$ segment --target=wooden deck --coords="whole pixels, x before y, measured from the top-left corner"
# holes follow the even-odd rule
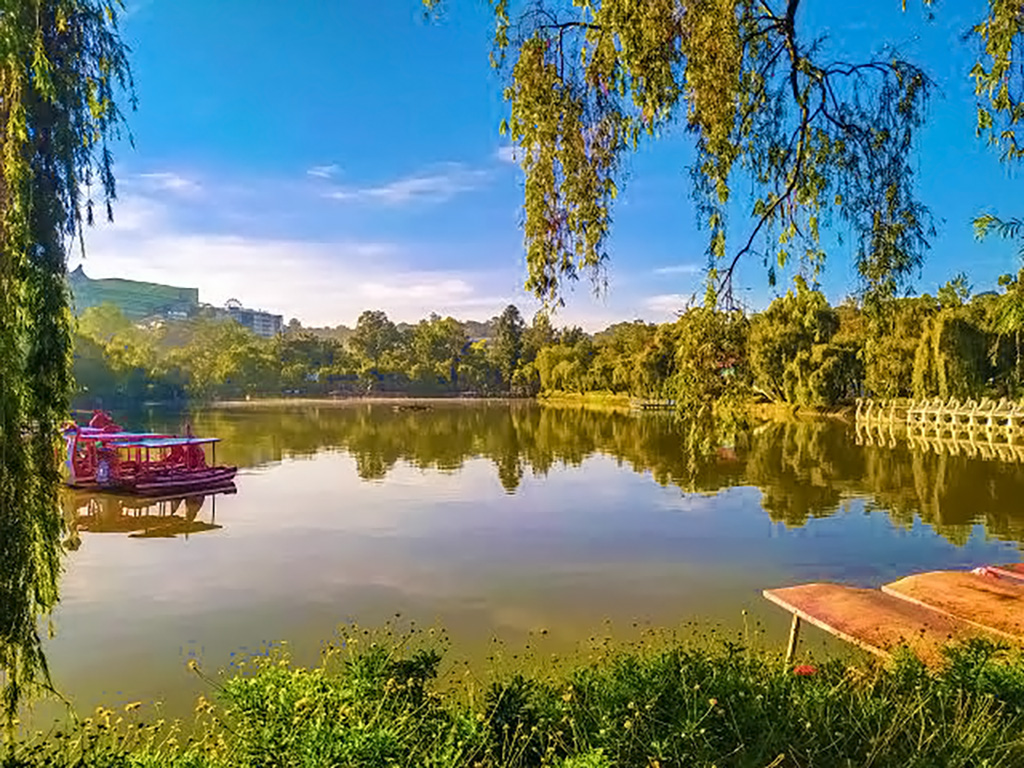
[[[675,410],[676,406],[675,400],[670,399],[658,400],[649,399],[647,400],[631,400],[631,409],[643,411],[652,411]]]
[[[1024,642],[1024,583],[1013,579],[977,575],[967,572],[954,572],[940,571],[909,576],[882,587],[882,591],[899,599],[921,606],[925,609],[952,617],[1015,642]]]
[[[927,664],[934,665],[942,662],[941,648],[947,644],[978,636],[1000,641],[1024,644],[1024,566],[1016,565],[988,567],[983,575],[972,572],[939,571],[912,575],[883,586],[881,590],[856,588],[834,584],[816,583],[763,591],[765,597],[794,615],[786,661],[793,661],[801,621],[806,621],[869,652],[888,658],[898,647],[907,647]]]

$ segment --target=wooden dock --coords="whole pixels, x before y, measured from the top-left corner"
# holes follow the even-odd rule
[[[648,399],[646,400],[633,400],[630,407],[635,410],[646,411],[651,411],[676,410],[676,402],[672,399]]]
[[[836,584],[815,583],[763,591],[764,597],[794,614],[786,656],[787,663],[792,662],[798,640],[801,621],[806,621],[869,652],[887,658],[898,648],[907,647],[927,664],[933,666],[943,662],[942,646],[977,636],[1024,645],[1024,564],[980,568],[970,572],[938,571],[911,575],[885,585],[880,590],[855,588]]]

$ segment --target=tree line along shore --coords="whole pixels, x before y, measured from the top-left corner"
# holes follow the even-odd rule
[[[996,290],[974,293],[961,275],[931,293],[867,304],[850,298],[833,307],[819,289],[797,276],[792,287],[762,311],[749,313],[691,306],[666,323],[622,322],[590,335],[577,327],[555,327],[549,315],[540,312],[528,324],[512,304],[490,322],[469,324],[434,314],[414,325],[393,323],[383,311],[364,311],[354,328],[305,329],[295,320],[276,338],[262,339],[231,320],[200,317],[140,324],[129,321],[112,305],[89,308],[79,317],[73,345],[77,404],[83,407],[124,405],[144,401],[181,402],[275,397],[402,396],[491,396],[586,395],[618,403],[629,397],[672,400],[682,407],[718,402],[758,401],[823,409],[849,404],[855,397],[1018,397],[1024,384],[1020,337],[1024,326],[1024,287],[1019,276],[1006,275]]]

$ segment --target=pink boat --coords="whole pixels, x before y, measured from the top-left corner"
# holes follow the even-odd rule
[[[215,446],[219,439],[193,436],[188,428],[185,436],[126,432],[103,412],[96,412],[88,426],[68,425],[64,431],[66,450],[67,485],[75,488],[150,496],[182,492],[192,493],[221,488],[230,483],[237,473],[237,466],[216,465]],[[212,458],[208,464],[205,450],[209,446]]]

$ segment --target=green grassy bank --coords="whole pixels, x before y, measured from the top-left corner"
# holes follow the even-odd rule
[[[536,399],[539,403],[550,406],[575,407],[585,407],[595,409],[620,410],[630,410],[633,402],[636,398],[626,394],[603,391],[581,392],[549,391],[538,394]]]
[[[506,675],[486,685],[439,683],[442,656],[431,647],[351,635],[341,645],[329,648],[317,668],[297,668],[282,656],[255,657],[233,677],[212,684],[211,702],[201,698],[189,726],[156,722],[148,705],[130,705],[123,711],[103,710],[65,732],[49,732],[8,747],[2,766],[167,766],[192,768],[250,766],[559,766],[563,768],[733,766],[760,768],[791,766],[865,766],[911,768],[930,766],[1020,766],[1024,761],[1024,661],[982,644],[950,650],[948,666],[931,674],[909,657],[883,668],[849,668],[837,661],[787,669],[778,658],[725,642],[709,645],[634,646],[546,675]]]
[[[259,397],[248,400],[222,400],[209,403],[210,407],[226,409],[243,408],[315,406],[333,406],[359,404],[390,404],[399,406],[409,404],[437,405],[442,404],[475,405],[485,403],[516,403],[534,401],[549,407],[585,408],[594,410],[631,411],[634,404],[645,398],[605,390],[592,392],[573,392],[559,391],[543,392],[532,398],[432,396],[395,395],[391,396],[305,397]],[[769,403],[751,399],[742,403],[744,413],[751,418],[760,421],[786,421],[798,418],[835,418],[852,421],[855,411],[853,405],[839,405],[828,408],[816,408],[783,403]]]

